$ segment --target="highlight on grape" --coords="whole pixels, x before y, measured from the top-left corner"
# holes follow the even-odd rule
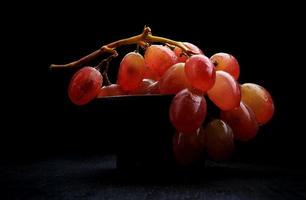
[[[169,118],[177,132],[173,134],[173,154],[178,164],[189,165],[203,159],[206,154],[212,159],[217,161],[229,159],[234,151],[235,141],[247,142],[255,137],[260,127],[270,121],[274,113],[274,104],[270,93],[263,87],[254,83],[239,83],[240,66],[237,60],[233,55],[222,52],[214,54],[210,58],[205,55],[203,50],[195,45],[188,42],[181,42],[158,36],[153,36],[150,27],[145,27],[142,33],[138,35],[110,43],[76,61],[62,65],[51,64],[50,68],[80,68],[71,79],[68,89],[68,95],[72,103],[80,106],[89,103],[96,98],[105,98],[113,96],[134,95],[174,95],[173,99],[169,108]],[[118,56],[117,48],[124,45],[134,45],[136,51],[127,53],[122,59],[120,64],[116,83],[111,83],[107,74],[110,62]],[[220,111],[219,117],[213,119],[205,117],[209,112],[207,105],[207,100],[211,101]],[[88,66],[88,63],[106,53],[111,54],[96,66]]]

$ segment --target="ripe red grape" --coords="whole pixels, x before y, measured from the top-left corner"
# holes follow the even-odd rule
[[[146,66],[157,72],[160,77],[166,72],[168,68],[169,68],[176,63],[177,63],[177,57],[173,51],[167,47],[166,46],[158,45],[152,45],[146,49],[145,56],[144,55],[145,59]]]
[[[220,70],[224,71],[228,73],[233,76],[235,80],[239,80],[238,79],[240,72],[240,67],[238,62],[235,57],[229,54],[225,53],[216,53],[210,58],[214,64],[216,68],[217,71]]]
[[[131,52],[127,54],[126,54],[122,60],[120,64],[120,66],[118,74],[118,78],[117,82],[125,92],[136,90],[143,78],[143,75],[145,71],[145,64],[143,56],[140,54],[135,52]]]
[[[216,74],[216,80],[214,86],[207,92],[209,97],[214,104],[215,104],[222,110],[230,110],[238,106],[239,106],[241,98],[240,87],[239,85],[231,75],[226,72],[222,71],[217,71]]]
[[[96,97],[101,87],[103,82],[103,78],[100,72],[96,69],[92,67],[84,67],[75,73],[70,82],[68,90],[68,95],[70,99],[74,104],[78,105],[82,105],[86,104]]]
[[[147,88],[148,94],[160,94],[159,83],[159,81],[157,81],[153,83]]]
[[[242,102],[241,101],[240,106],[228,111],[222,111],[221,114],[221,119],[228,123],[229,125],[232,129],[233,130],[235,139],[242,141],[247,141],[255,137],[257,133],[258,129],[258,124],[256,120],[255,115],[251,109],[246,105]]]
[[[201,125],[205,119],[206,115],[206,101],[204,97],[205,96],[201,96],[194,94],[187,89],[185,89],[176,94],[171,103],[169,113],[172,124],[176,129],[177,131],[189,134],[197,130]]]
[[[177,132],[173,137],[173,151],[175,159],[179,164],[186,166],[194,163],[204,158],[203,153],[205,146],[205,135],[202,128],[203,127],[199,128],[194,132],[190,134],[185,134]]]
[[[185,72],[185,63],[178,63],[174,65],[167,70],[160,80],[160,86],[159,84],[161,94],[175,94],[183,89],[188,88],[190,85],[186,77]]]
[[[217,119],[214,120],[208,123],[204,130],[206,141],[206,146],[208,155],[214,160],[218,161],[223,160],[229,159],[233,152],[234,148],[234,139],[233,132],[230,126],[227,125],[224,121]]]
[[[193,87],[203,92],[205,92],[211,88],[212,88],[215,82],[215,78],[216,76],[215,72],[215,68],[213,64],[210,60],[210,59],[203,55],[192,55],[186,62],[185,66],[185,70],[186,76],[192,87]]]
[[[129,94],[145,94],[149,93],[149,89],[150,89],[149,87],[156,81],[154,81],[150,79],[143,79],[136,90],[130,92]]]
[[[99,98],[111,96],[116,96],[125,95],[125,92],[121,89],[120,85],[116,84],[110,84],[112,85],[102,87],[100,90],[99,95],[98,93],[97,98]]]
[[[145,67],[145,73],[144,71],[143,79],[149,79],[157,81],[161,78],[160,77],[157,72],[148,67]]]
[[[182,56],[182,49],[176,46],[173,51],[174,51],[176,55],[178,58],[178,62],[187,62],[185,61],[189,58],[187,56],[183,54]],[[204,54],[201,50],[201,49],[194,45],[188,42],[183,42],[184,45],[190,50],[196,54],[200,54],[204,55]]]
[[[274,103],[272,98],[268,91],[264,88],[263,87],[256,84],[250,83],[246,83],[241,86],[242,100],[242,101],[252,109],[255,114],[257,122],[261,125],[267,123],[272,117],[274,113]]]

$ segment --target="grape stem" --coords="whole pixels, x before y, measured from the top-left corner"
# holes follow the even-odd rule
[[[50,65],[50,68],[71,68],[80,67],[93,60],[105,53],[109,53],[116,57],[118,56],[116,49],[117,48],[121,46],[133,44],[137,44],[142,47],[146,47],[151,43],[157,42],[172,45],[181,48],[184,53],[190,56],[190,55],[195,54],[195,53],[187,48],[182,42],[176,41],[166,38],[152,35],[151,30],[149,27],[145,27],[142,33],[138,35],[123,39],[113,42],[103,46],[99,49],[87,55],[76,61],[74,61],[70,63],[61,65],[53,64]]]
[[[110,61],[114,58],[115,58],[115,55],[113,54],[111,55],[107,58],[103,60],[96,66],[95,67],[96,69],[100,71],[103,77],[103,84],[107,86],[112,84],[109,79],[108,76],[108,70]]]

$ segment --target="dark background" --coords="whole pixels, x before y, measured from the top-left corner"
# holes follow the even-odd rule
[[[229,199],[305,199],[306,134],[304,129],[305,99],[304,54],[305,50],[304,11],[302,5],[274,2],[270,6],[267,2],[225,3],[217,0],[216,4],[206,1],[200,3],[189,1],[180,2],[162,1],[124,2],[120,1],[80,2],[14,2],[9,6],[1,6],[5,12],[1,12],[1,62],[0,77],[1,87],[0,100],[1,104],[0,161],[0,199],[174,199]],[[151,26],[153,34],[177,40],[188,41],[200,47],[208,56],[221,51],[233,54],[239,61],[241,68],[240,83],[253,82],[264,86],[273,95],[275,106],[275,115],[270,122],[261,128],[256,138],[248,143],[237,145],[235,154],[230,162],[214,162],[208,161],[204,167],[188,169],[184,171],[164,170],[164,162],[159,161],[161,150],[171,152],[171,146],[164,139],[164,135],[170,130],[167,113],[171,98],[159,99],[148,98],[113,101],[94,102],[82,107],[74,106],[67,97],[67,87],[74,70],[49,70],[50,63],[66,63],[89,53],[106,43],[140,33],[145,25]],[[116,170],[116,158],[107,155],[118,151],[125,152],[126,161],[132,161],[136,154],[142,154],[147,160],[162,164],[162,169],[127,171]],[[125,53],[134,50],[135,46],[119,49],[120,56],[111,65],[111,79],[115,82],[118,63]]]
[[[11,66],[8,73],[2,75],[4,82],[3,108],[5,117],[2,135],[2,158],[28,161],[33,158],[64,154],[68,152],[79,153],[113,153],[116,140],[111,136],[112,128],[121,124],[124,117],[119,115],[116,121],[113,116],[111,121],[102,113],[98,112],[92,107],[78,108],[71,104],[67,96],[67,85],[74,70],[58,70],[50,71],[48,67],[51,63],[66,63],[78,58],[112,41],[141,33],[144,25],[150,26],[154,35],[164,36],[176,40],[191,42],[198,46],[209,56],[219,52],[227,52],[233,54],[239,61],[241,68],[240,83],[251,82],[260,84],[270,91],[275,103],[275,114],[273,119],[261,129],[255,140],[241,146],[241,161],[252,162],[275,163],[297,167],[305,165],[305,133],[303,129],[304,97],[302,97],[303,89],[303,79],[300,69],[304,65],[301,53],[298,49],[303,43],[299,12],[288,14],[293,8],[288,5],[241,5],[245,8],[212,5],[200,6],[193,3],[167,7],[156,4],[148,6],[129,2],[127,6],[123,3],[102,5],[46,4],[34,10],[23,10],[15,22],[9,23],[12,39],[7,39],[8,47],[7,66]],[[111,65],[111,80],[115,82],[118,63],[124,54],[136,47],[118,49],[120,56]],[[134,134],[127,127],[125,134]],[[132,112],[129,117],[140,117]],[[159,122],[152,120],[152,126]],[[119,5],[123,10],[116,9]]]

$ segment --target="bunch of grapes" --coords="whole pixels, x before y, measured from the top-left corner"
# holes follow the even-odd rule
[[[127,53],[120,63],[116,84],[103,84],[103,77],[99,70],[93,67],[86,66],[75,73],[71,80],[68,91],[69,97],[75,105],[84,105],[96,98],[106,98],[111,96],[134,95],[174,95],[169,110],[169,118],[176,131],[173,137],[173,151],[176,161],[183,165],[189,165],[201,159],[206,153],[212,159],[217,161],[229,159],[233,152],[235,141],[247,142],[255,137],[260,126],[265,124],[272,118],[274,111],[274,104],[270,94],[265,88],[253,83],[238,84],[240,68],[237,58],[227,53],[217,53],[208,58],[199,47],[187,42],[181,43],[186,49],[171,45],[150,44],[145,46],[143,55],[138,51]],[[207,101],[212,102],[219,111],[218,115],[213,118],[206,117],[208,112]]]

